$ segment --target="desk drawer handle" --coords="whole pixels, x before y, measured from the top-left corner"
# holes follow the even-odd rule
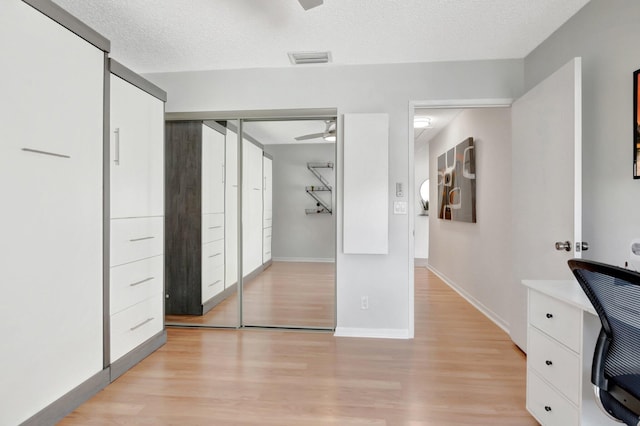
[[[550,406],[546,406],[544,407],[545,411],[550,412],[552,411],[552,408]]]
[[[208,256],[210,258],[216,257],[222,255],[222,253],[218,253]]]
[[[218,226],[208,227],[208,229],[217,229],[222,228],[222,225]]]
[[[131,242],[137,242],[145,240],[153,239],[156,237],[152,236],[148,236],[150,237],[145,237],[133,239],[128,240]]]
[[[546,360],[545,363],[547,366],[552,366],[553,364],[554,363],[550,360]]]
[[[139,324],[131,328],[130,327],[130,331],[134,331],[139,328],[150,322],[154,320],[154,318],[152,317],[145,320]]]
[[[546,318],[550,319],[553,318],[553,314],[549,313],[547,313],[546,316]]]
[[[211,287],[221,282],[221,280],[218,280],[213,283],[208,285],[208,287]]]
[[[34,153],[51,156],[63,158],[71,158],[69,155],[59,154],[51,152],[44,151],[27,148],[22,148],[22,151]]]
[[[133,287],[135,287],[136,286],[152,280],[155,278],[153,277],[148,277],[150,278],[143,279],[143,280],[132,283],[128,286]]]

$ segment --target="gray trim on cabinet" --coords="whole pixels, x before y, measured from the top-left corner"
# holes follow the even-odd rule
[[[205,314],[234,293],[237,292],[237,282],[232,285],[226,288],[221,292],[211,298],[203,304],[203,315]]]
[[[207,120],[203,121],[203,124],[212,129],[226,136],[226,132],[227,128],[216,121],[212,120]]]
[[[144,91],[162,101],[167,102],[167,93],[157,86],[110,57],[109,66],[111,73]]]
[[[110,376],[108,368],[99,372],[82,383],[25,421],[20,425],[29,426],[52,425],[57,423],[67,415],[107,386],[110,382]]]
[[[243,131],[242,134],[243,139],[245,139],[253,144],[259,148],[259,149],[264,150],[264,145],[261,143],[256,139],[250,135]],[[231,123],[227,123],[227,127],[231,130],[238,134],[240,134],[239,130],[238,129],[235,125]]]
[[[71,14],[55,3],[50,0],[23,0],[23,2],[34,8],[48,17],[77,35],[96,47],[106,52],[110,52],[110,41],[106,38]]]
[[[263,156],[273,161],[273,156],[270,154],[264,151],[263,152]]]
[[[110,128],[110,82],[109,59],[107,53],[104,53],[104,59],[103,109],[103,367],[108,367],[110,363],[110,267],[110,175]]]
[[[110,382],[114,381],[134,366],[150,355],[166,343],[167,339],[167,333],[165,329],[163,330],[117,360],[111,365],[110,372]]]

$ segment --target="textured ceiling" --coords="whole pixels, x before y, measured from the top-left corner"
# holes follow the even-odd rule
[[[325,0],[324,5],[305,12],[296,0],[53,0],[111,40],[113,57],[138,73],[169,71],[278,67],[290,66],[286,52],[331,50],[334,65],[367,64],[520,58],[525,56],[582,7],[589,0]]]

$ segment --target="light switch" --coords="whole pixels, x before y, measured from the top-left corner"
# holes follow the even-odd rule
[[[403,201],[395,201],[394,204],[394,214],[399,215],[406,215],[407,213],[407,202]]]
[[[401,182],[397,182],[399,183],[396,183],[396,197],[403,197],[404,195],[403,189],[403,185]]]

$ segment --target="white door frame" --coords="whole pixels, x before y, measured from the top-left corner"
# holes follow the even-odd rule
[[[438,100],[410,101],[408,105],[408,138],[409,142],[408,157],[408,213],[408,275],[409,279],[408,292],[408,312],[409,338],[413,338],[415,333],[414,327],[415,319],[415,310],[414,306],[415,300],[414,277],[415,236],[414,232],[415,218],[415,179],[414,152],[415,148],[414,129],[413,123],[416,108],[449,109],[462,109],[496,107],[511,107],[514,99],[506,98],[479,98],[477,99],[452,99]]]

